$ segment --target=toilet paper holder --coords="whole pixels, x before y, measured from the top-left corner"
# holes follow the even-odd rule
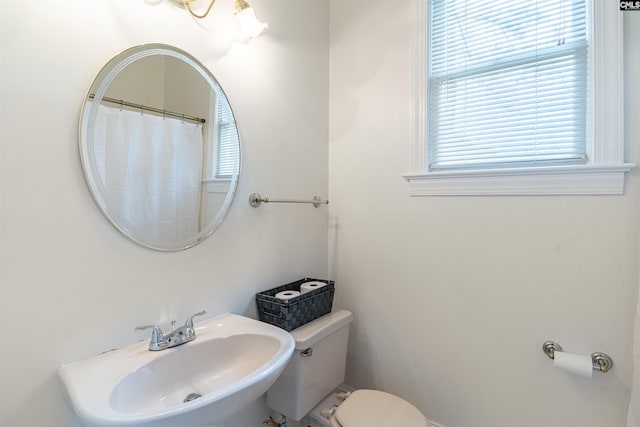
[[[592,365],[593,369],[604,373],[608,372],[613,366],[613,362],[611,358],[606,354],[601,352],[591,353]],[[555,352],[562,352],[563,350],[561,346],[557,342],[551,341],[545,341],[542,347],[543,351],[549,358],[553,360]]]

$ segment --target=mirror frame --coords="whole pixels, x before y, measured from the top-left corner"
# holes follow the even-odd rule
[[[194,57],[181,49],[165,44],[154,43],[140,45],[124,50],[113,58],[101,69],[92,83],[82,105],[79,124],[79,148],[82,167],[87,185],[95,202],[106,219],[123,235],[128,239],[141,246],[160,251],[171,252],[185,250],[201,243],[213,234],[216,229],[222,224],[229,210],[237,191],[238,183],[241,170],[241,140],[236,117],[225,92],[211,72]],[[182,60],[198,72],[205,79],[212,91],[217,91],[225,97],[233,116],[238,138],[238,163],[237,173],[231,178],[226,196],[222,205],[216,214],[215,218],[198,233],[190,238],[176,242],[175,247],[158,247],[139,240],[130,235],[110,216],[106,202],[100,191],[101,187],[94,153],[93,134],[98,108],[109,86],[121,71],[132,63],[142,58],[154,55],[164,55]]]

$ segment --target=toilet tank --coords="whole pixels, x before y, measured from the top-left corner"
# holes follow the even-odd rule
[[[339,385],[344,382],[349,326],[353,318],[352,313],[346,310],[337,310],[302,326],[290,332],[295,340],[296,344],[294,353],[284,371],[267,393],[267,403],[268,407],[294,420],[298,421]]]

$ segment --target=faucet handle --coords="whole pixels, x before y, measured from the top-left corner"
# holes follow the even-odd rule
[[[205,312],[207,311],[203,310],[190,316],[188,318],[185,323],[185,327],[192,329],[194,328],[193,322],[193,318],[197,316],[201,316],[207,313]]]
[[[149,329],[153,329],[150,343],[155,344],[160,342],[164,340],[164,337],[162,331],[159,326],[155,325],[146,325],[144,326],[139,326],[134,328],[135,331],[139,331]]]

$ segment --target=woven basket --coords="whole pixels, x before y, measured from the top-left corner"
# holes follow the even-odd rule
[[[257,293],[256,298],[259,320],[274,325],[288,331],[295,329],[322,316],[331,312],[335,290],[334,281],[309,278],[306,278]],[[299,292],[301,284],[312,281],[325,282],[327,285],[286,301],[275,298],[276,294],[282,291],[294,290]]]

